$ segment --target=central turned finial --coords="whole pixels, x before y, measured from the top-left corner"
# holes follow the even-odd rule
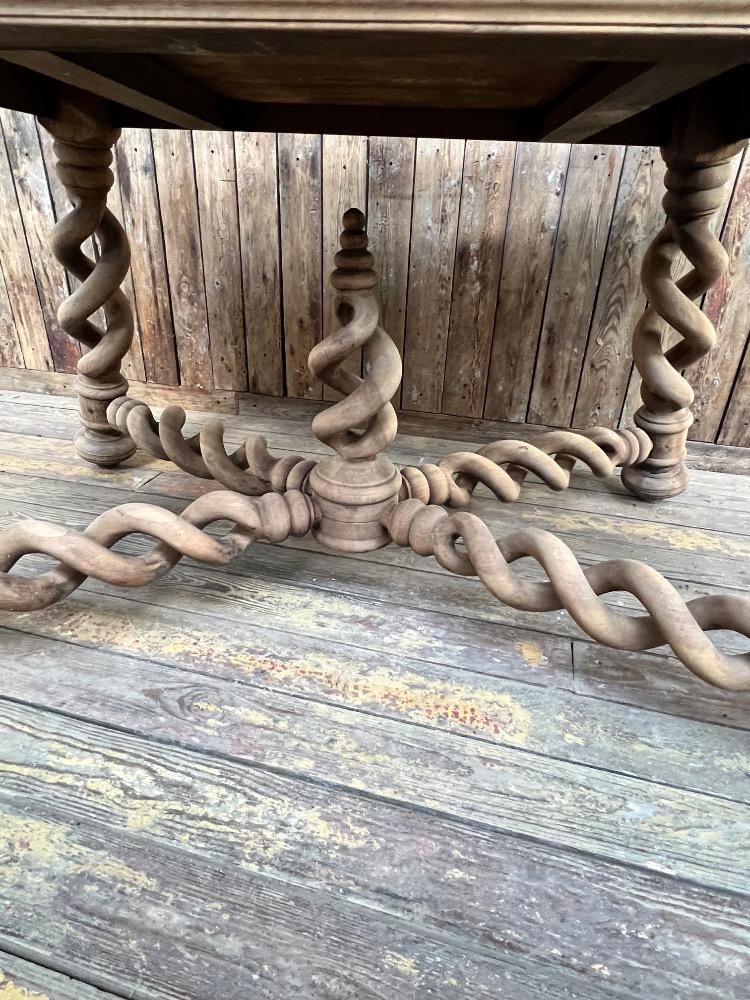
[[[401,359],[395,344],[378,324],[379,308],[373,292],[377,282],[361,210],[349,209],[343,216],[343,228],[331,283],[337,292],[336,315],[342,328],[315,346],[309,355],[309,367],[315,376],[345,397],[315,417],[312,426],[314,435],[338,454],[323,461],[311,472],[309,484],[321,517],[315,534],[322,543],[339,550],[364,551],[387,545],[390,538],[379,521],[383,512],[397,497],[402,479],[392,463],[380,454],[397,434],[397,417],[390,401],[401,382]],[[343,367],[344,359],[362,348],[364,378]]]

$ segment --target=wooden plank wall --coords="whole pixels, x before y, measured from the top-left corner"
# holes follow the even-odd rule
[[[336,328],[328,282],[343,209],[355,204],[366,210],[373,251],[383,280],[383,323],[404,355],[404,382],[398,403],[405,409],[509,421],[579,426],[628,422],[638,401],[638,381],[630,360],[630,332],[645,304],[637,274],[644,249],[661,224],[663,166],[657,152],[649,148],[367,137],[126,130],[117,151],[113,209],[123,220],[133,245],[133,277],[125,285],[137,317],[137,336],[125,366],[128,376],[141,382],[317,399],[324,391],[306,369],[309,347]],[[65,196],[54,174],[50,139],[29,116],[2,110],[0,159],[0,366],[73,372],[79,352],[55,323],[55,306],[70,286],[46,249],[46,233],[65,208]],[[697,394],[692,439],[750,446],[750,352],[746,351],[750,324],[750,157],[738,158],[717,227],[731,260],[729,272],[703,303],[719,331],[718,347],[690,374]]]

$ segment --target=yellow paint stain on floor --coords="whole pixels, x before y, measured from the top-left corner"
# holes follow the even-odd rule
[[[84,609],[63,605],[45,612],[46,623],[53,635],[113,651],[162,659],[188,666],[217,664],[266,681],[272,686],[294,690],[305,690],[312,686],[320,693],[337,698],[347,705],[376,706],[422,722],[469,729],[475,732],[501,737],[521,746],[526,742],[530,721],[528,712],[508,694],[472,687],[464,683],[430,679],[407,671],[397,673],[387,668],[362,668],[357,664],[340,662],[323,654],[310,654],[304,661],[291,657],[284,660],[253,654],[242,642],[209,630],[191,627],[188,620],[174,627],[144,617],[136,620],[91,607]],[[532,642],[524,651],[527,662],[537,662],[541,653]]]
[[[388,951],[385,955],[385,965],[412,979],[417,979],[419,976],[419,970],[413,957],[396,952]]]
[[[664,543],[665,547],[682,551],[724,554],[735,557],[750,555],[750,542],[745,538],[734,535],[728,536],[714,532],[662,523],[625,518],[602,518],[596,522],[597,531],[632,538]],[[566,514],[553,517],[549,530],[566,532],[581,531],[591,531],[593,515]]]
[[[3,1000],[50,1000],[47,994],[39,993],[35,991],[31,991],[17,985],[0,971],[0,997]]]
[[[31,877],[48,887],[49,872],[54,870],[62,884],[65,878],[78,874],[91,878],[115,882],[124,891],[129,893],[145,888],[156,889],[156,882],[144,874],[109,856],[105,852],[89,848],[70,839],[71,831],[65,825],[51,821],[19,817],[7,813],[0,815],[0,843],[4,848],[5,862],[0,868],[0,882],[8,884]]]
[[[541,647],[536,643],[527,639],[526,641],[519,641],[515,643],[515,647],[529,666],[533,668],[537,668],[547,663],[547,658],[543,653]]]

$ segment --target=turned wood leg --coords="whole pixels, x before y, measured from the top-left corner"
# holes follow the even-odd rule
[[[120,287],[129,267],[130,255],[127,237],[121,225],[107,208],[107,195],[114,179],[110,168],[113,146],[121,132],[108,123],[105,105],[93,98],[61,99],[56,118],[39,120],[53,136],[57,172],[73,205],[71,212],[59,221],[52,233],[51,241],[55,256],[81,283],[59,308],[58,317],[61,327],[88,349],[79,360],[76,386],[79,396],[81,428],[76,437],[76,449],[81,457],[100,466],[114,466],[134,453],[135,446],[130,437],[108,423],[106,411],[111,401],[127,392],[128,384],[120,372],[122,358],[129,348],[133,334],[133,319],[129,304]],[[81,251],[81,245],[92,235],[96,237],[101,253],[98,261],[93,261]],[[90,317],[102,307],[106,321],[105,331],[92,323]]]
[[[713,137],[709,109],[689,108],[676,122],[673,139],[661,152],[668,169],[665,178],[666,193],[663,203],[668,220],[650,246],[642,264],[642,282],[650,304],[635,328],[633,339],[633,357],[641,378],[641,406],[635,415],[635,424],[649,435],[654,446],[646,461],[623,470],[622,481],[633,494],[645,500],[660,500],[684,492],[690,475],[685,463],[687,434],[693,419],[690,408],[695,394],[682,372],[711,350],[717,338],[712,323],[700,310],[700,298],[725,272],[729,257],[709,226],[722,201],[732,158],[745,143],[723,146]],[[693,268],[677,281],[671,276],[681,251]],[[670,327],[682,338],[667,350],[663,343]]]

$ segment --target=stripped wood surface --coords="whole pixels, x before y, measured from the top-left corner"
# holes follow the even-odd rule
[[[382,322],[404,355],[405,381],[395,403],[418,411],[575,426],[628,423],[638,403],[638,378],[632,367],[629,336],[645,304],[638,280],[645,247],[662,223],[663,165],[656,149],[500,142],[262,133],[172,132],[126,129],[117,152],[112,209],[122,216],[133,246],[133,273],[124,288],[135,307],[136,341],[124,364],[127,377],[140,382],[319,399],[324,391],[307,370],[308,349],[336,327],[328,279],[342,211],[354,203],[367,212],[372,247],[381,276]],[[0,363],[15,369],[74,371],[78,348],[59,332],[54,313],[68,282],[46,248],[46,233],[65,208],[47,135],[20,112],[3,112],[4,145],[0,153]],[[730,271],[707,296],[704,307],[717,327],[718,347],[688,374],[697,394],[692,440],[746,445],[748,401],[747,232],[750,162],[747,156],[719,214],[718,228],[731,260]]]
[[[708,688],[660,649],[647,654],[612,653],[588,641],[565,614],[523,615],[497,605],[479,585],[394,547],[343,559],[306,538],[279,546],[257,545],[230,568],[183,563],[144,591],[126,592],[90,580],[70,599],[44,612],[1,616],[0,643],[9,669],[0,671],[0,888],[0,996],[205,1000],[208,995],[379,999],[400,994],[418,1000],[685,997],[744,1000],[750,972],[750,799],[748,742],[750,698]],[[628,549],[669,575],[683,594],[747,592],[750,582],[741,555],[750,553],[750,489],[744,476],[697,470],[686,495],[656,505],[640,504],[613,483],[575,471],[570,490],[555,495],[529,478],[518,504],[502,506],[479,490],[476,509],[498,535],[528,523],[560,532],[587,564]],[[111,505],[136,500],[180,510],[197,482],[142,454],[106,474],[77,460],[69,440],[77,424],[73,398],[0,391],[0,529],[20,517],[38,517],[80,528]],[[274,452],[322,454],[322,446],[306,434],[306,422],[321,402],[246,398],[241,412],[222,416],[232,445],[252,427],[265,435]],[[398,463],[444,454],[487,432],[470,421],[410,414],[391,450]],[[142,539],[120,542],[124,552],[143,551]]]

